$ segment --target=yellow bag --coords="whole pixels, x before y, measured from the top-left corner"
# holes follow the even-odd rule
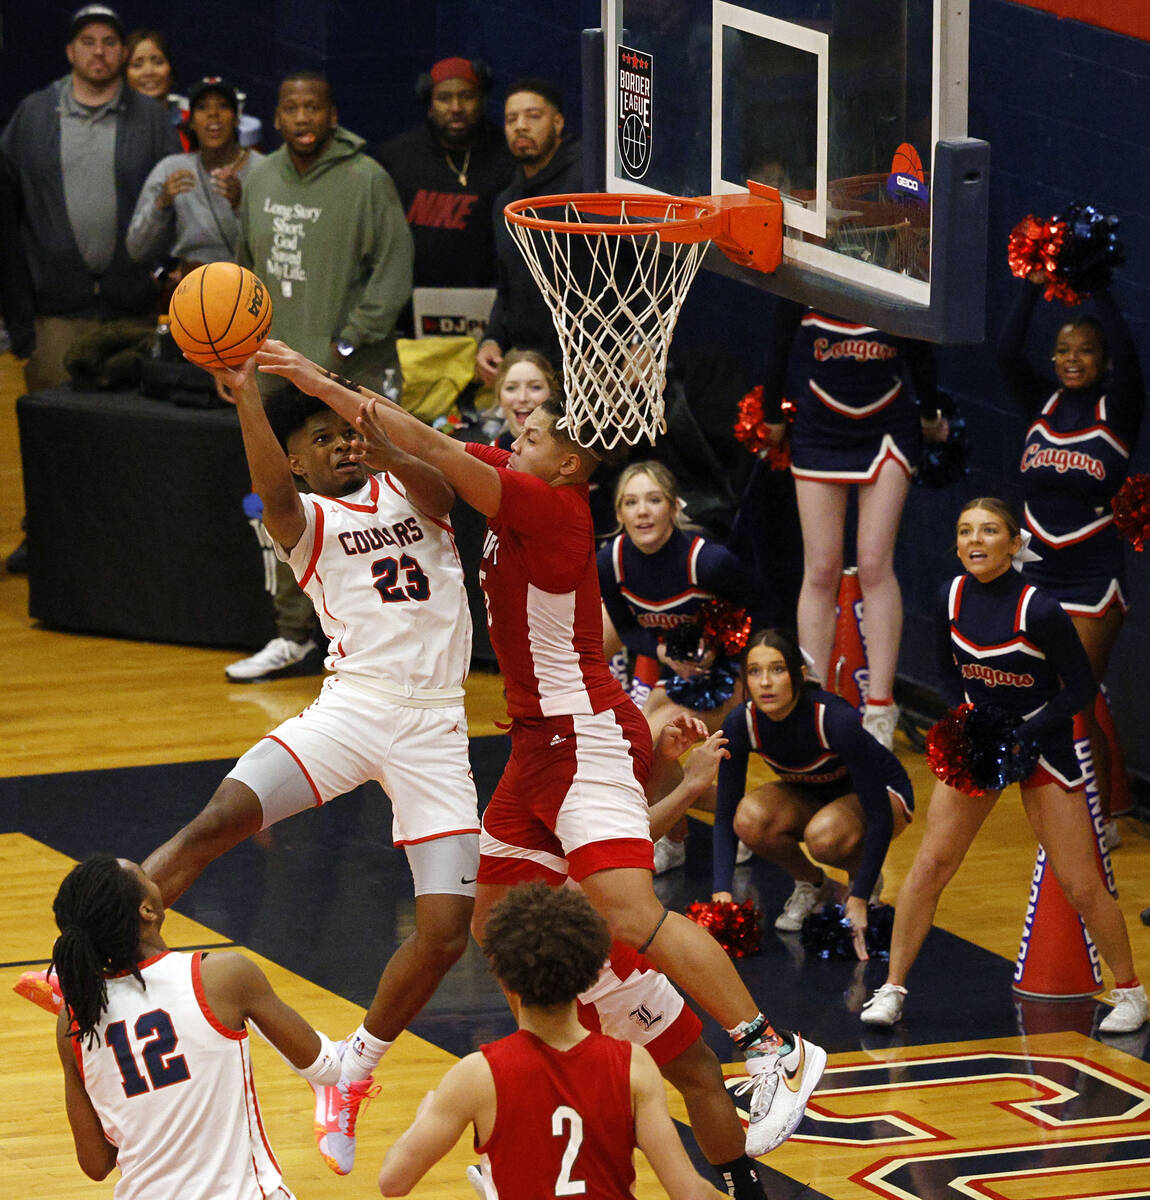
[[[427,424],[434,424],[438,418],[459,418],[456,400],[474,378],[477,342],[469,336],[439,336],[416,339],[398,339],[397,346],[403,377],[402,405]]]

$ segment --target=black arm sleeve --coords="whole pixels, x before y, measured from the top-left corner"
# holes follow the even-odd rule
[[[737,849],[737,838],[734,831],[733,822],[736,810],[745,790],[749,753],[749,740],[746,727],[745,706],[739,706],[728,715],[722,727],[730,757],[720,762],[717,784],[715,818],[712,840],[713,875],[712,880],[712,892],[731,892]]]
[[[1088,658],[1070,618],[1052,596],[1041,594],[1035,597],[1032,632],[1037,643],[1044,651],[1063,684],[1062,689],[1020,727],[1020,737],[1039,739],[1056,724],[1070,720],[1092,702],[1098,688]]]
[[[607,543],[597,554],[597,565],[602,601],[619,637],[632,654],[654,655],[658,641],[651,632],[640,627],[631,608],[620,594],[611,561],[611,543]]]
[[[859,868],[851,882],[850,895],[866,900],[873,890],[887,853],[893,830],[893,817],[887,788],[898,778],[899,789],[910,801],[910,783],[894,755],[863,729],[857,714],[844,702],[843,706],[828,703],[824,720],[824,729],[829,747],[846,765],[863,810],[865,824],[862,857]]]
[[[764,419],[767,423],[778,424],[783,420],[781,408],[791,350],[803,316],[806,311],[805,307],[789,300],[779,299],[775,305],[766,355],[763,382],[763,403]]]
[[[1107,289],[1098,289],[1091,296],[1109,342],[1110,356],[1110,378],[1106,387],[1108,406],[1108,421],[1119,435],[1131,444],[1136,440],[1145,402],[1145,385],[1136,345],[1123,315]]]
[[[996,345],[996,358],[1001,375],[1014,398],[1021,404],[1028,416],[1038,411],[1056,386],[1052,380],[1039,374],[1025,356],[1025,340],[1041,290],[1043,285],[1022,282]]]
[[[726,548],[716,543],[707,542],[699,558],[699,582],[705,589],[721,599],[742,608],[754,610],[757,603],[757,596],[750,576],[741,561]]]
[[[949,710],[964,702],[965,696],[960,676],[955,666],[950,635],[948,608],[950,582],[941,589],[935,608],[935,630],[934,635],[935,657],[935,676],[939,693]]]
[[[935,421],[940,414],[941,404],[937,383],[937,367],[933,348],[930,344],[917,340],[906,339],[901,348],[906,369],[919,409],[920,418],[925,421]]]

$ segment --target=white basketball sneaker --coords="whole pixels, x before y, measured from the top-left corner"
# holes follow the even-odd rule
[[[746,1059],[749,1078],[733,1088],[734,1094],[750,1093],[745,1151],[748,1156],[757,1157],[769,1152],[784,1142],[800,1124],[807,1101],[822,1075],[827,1063],[826,1051],[795,1033],[784,1034],[790,1043],[785,1053],[771,1053]]]
[[[892,1026],[900,1020],[907,991],[905,987],[885,982],[864,1005],[859,1017],[864,1023],[880,1026]]]
[[[1146,991],[1142,985],[1131,988],[1116,988],[1111,991],[1110,998],[1114,1005],[1113,1009],[1099,1024],[1099,1032],[1108,1034],[1129,1033],[1138,1029],[1148,1020],[1148,1001]]]

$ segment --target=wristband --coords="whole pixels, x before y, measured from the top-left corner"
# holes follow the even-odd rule
[[[342,1068],[341,1056],[344,1044],[332,1042],[326,1035],[317,1030],[317,1035],[320,1041],[320,1048],[316,1058],[309,1066],[302,1068],[292,1066],[295,1072],[309,1082],[322,1086],[335,1084],[339,1080]]]

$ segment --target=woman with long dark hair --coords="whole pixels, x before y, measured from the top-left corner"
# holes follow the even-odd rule
[[[864,960],[868,901],[881,886],[881,869],[891,840],[909,825],[915,807],[911,782],[896,757],[863,728],[858,712],[846,701],[805,682],[806,668],[795,641],[776,630],[761,630],[751,635],[743,656],[743,681],[750,699],[723,721],[730,757],[720,763],[713,839],[714,899],[730,900],[737,837],[756,853],[783,868],[794,881],[794,888],[774,926],[782,931],[798,931],[811,911],[835,898],[838,892],[819,864],[842,868],[850,878],[844,909],[853,929],[856,954]],[[779,778],[746,792],[746,776],[752,751],[772,768]]]

